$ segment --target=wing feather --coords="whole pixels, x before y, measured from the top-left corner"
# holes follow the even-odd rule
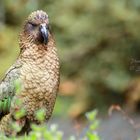
[[[0,118],[4,115],[8,113],[9,111],[12,97],[14,96],[16,91],[15,86],[15,81],[19,79],[20,73],[20,69],[22,65],[20,63],[16,62],[7,72],[5,76],[2,80],[0,84]]]

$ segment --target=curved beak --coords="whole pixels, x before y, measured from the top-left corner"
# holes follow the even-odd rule
[[[43,43],[46,44],[47,44],[48,40],[48,30],[46,26],[46,24],[41,24],[40,27],[40,31],[43,38]]]

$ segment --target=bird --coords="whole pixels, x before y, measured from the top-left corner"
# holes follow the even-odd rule
[[[30,124],[33,123],[38,124],[40,123],[37,119],[35,114],[37,110],[41,109],[45,109],[45,121],[49,120],[52,114],[56,99],[59,86],[60,73],[59,72],[60,67],[58,53],[53,33],[52,32],[50,26],[48,14],[42,10],[38,10],[31,13],[27,18],[24,23],[21,31],[19,37],[19,45],[20,51],[18,56],[16,60],[6,73],[0,84],[0,133],[3,133],[8,136],[21,134],[22,133],[30,132]],[[15,132],[11,125],[13,122],[17,122],[22,127],[19,132]],[[25,111],[25,115],[22,117],[17,119],[14,113],[22,109],[26,110]],[[20,89],[17,94],[17,85],[20,85]],[[20,104],[17,103],[18,100],[20,100]]]

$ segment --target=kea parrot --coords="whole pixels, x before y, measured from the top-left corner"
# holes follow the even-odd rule
[[[41,123],[37,118],[35,114],[37,110],[43,109],[45,110],[44,121],[47,121],[50,117],[52,113],[54,106],[58,90],[59,84],[59,60],[54,38],[50,28],[49,19],[47,13],[41,10],[38,10],[31,13],[24,22],[23,27],[19,36],[19,44],[20,52],[16,60],[6,73],[0,84],[0,133],[3,133],[8,136],[13,135],[17,135],[30,132],[31,129],[29,124],[33,123],[37,124]],[[15,131],[11,124],[16,123],[21,127],[19,132]],[[24,109],[25,114],[21,117],[16,117],[16,112],[21,111],[19,110]],[[17,87],[19,89],[17,92]]]

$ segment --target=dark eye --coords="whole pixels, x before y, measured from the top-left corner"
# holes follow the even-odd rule
[[[28,22],[29,25],[35,27],[38,25],[36,23]]]
[[[27,31],[31,31],[35,29],[37,26],[37,24],[29,22],[26,24],[26,29]]]

